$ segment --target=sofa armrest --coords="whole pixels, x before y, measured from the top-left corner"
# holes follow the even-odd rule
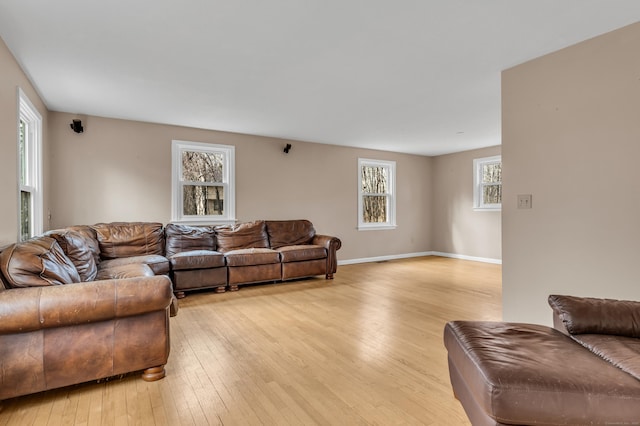
[[[0,334],[20,333],[34,330],[90,323],[131,316],[168,309],[172,299],[172,287],[170,279],[166,276],[146,277],[108,280],[64,285],[11,289],[0,292]]]
[[[554,313],[554,327],[559,330],[572,335],[581,334],[604,334],[640,338],[640,302],[556,295],[549,295],[548,302]]]
[[[341,240],[337,237],[322,235],[315,235],[311,243],[312,244],[321,246],[327,248],[327,262],[328,276],[334,274],[337,270],[337,256],[336,252],[341,248]]]
[[[337,237],[322,235],[315,235],[312,240],[311,244],[318,245],[322,246],[329,250],[338,251],[341,247],[341,240]]]

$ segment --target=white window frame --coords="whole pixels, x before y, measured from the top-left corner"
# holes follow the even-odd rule
[[[18,120],[16,124],[17,134],[17,156],[18,168],[17,183],[18,189],[17,193],[18,205],[18,241],[22,240],[21,224],[21,192],[30,192],[30,238],[42,234],[43,230],[43,215],[42,166],[42,118],[40,114],[21,88],[18,88]],[[25,162],[26,170],[22,170],[20,154],[20,121],[24,121],[28,127],[25,137]],[[25,178],[24,184],[22,180],[23,171]]]
[[[231,224],[236,222],[235,211],[235,146],[176,140],[172,140],[172,222],[178,222],[186,224]],[[183,203],[182,188],[185,183],[181,180],[182,174],[182,151],[197,151],[201,152],[222,154],[224,158],[223,171],[223,181],[220,185],[224,187],[224,214],[203,216],[187,215],[183,215]]]
[[[394,229],[397,227],[396,222],[396,162],[392,161],[378,160],[362,158],[358,158],[358,171],[357,175],[358,195],[358,230],[383,230]],[[367,195],[378,195],[387,197],[387,222],[367,223],[363,221],[363,198],[365,194],[362,188],[362,168],[366,166],[369,167],[383,167],[388,169],[389,182],[388,183],[388,193],[384,194],[366,194]]]
[[[502,203],[483,203],[483,189],[484,185],[482,181],[482,174],[483,166],[487,164],[502,163],[501,155],[488,157],[473,159],[474,185],[474,201],[473,208],[477,211],[501,211]],[[500,182],[500,186],[502,186],[502,182]]]

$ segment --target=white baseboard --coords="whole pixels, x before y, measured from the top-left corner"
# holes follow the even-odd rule
[[[411,253],[395,255],[391,255],[374,257],[367,258],[353,259],[338,261],[338,265],[344,265],[362,263],[378,262],[383,261],[399,259],[415,257],[429,256],[433,255],[433,252],[420,252],[416,253]]]
[[[487,258],[470,256],[439,252],[432,252],[432,255],[437,256],[446,257],[465,260],[481,262],[487,263],[498,264],[502,264],[502,260],[500,259]]]
[[[428,252],[406,253],[406,254],[391,255],[357,259],[339,260],[337,265],[347,265],[352,264],[376,262],[407,258],[429,256],[438,256],[473,261],[496,264],[502,264],[502,260],[500,259],[485,258],[439,252],[430,251]]]

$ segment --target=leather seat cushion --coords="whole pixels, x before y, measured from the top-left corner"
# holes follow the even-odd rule
[[[175,254],[169,258],[170,265],[172,270],[184,270],[225,267],[225,258],[223,254],[219,252],[206,250],[194,250],[192,251],[183,252]]]
[[[265,248],[252,248],[248,249],[243,249],[235,250],[225,253],[226,262],[228,266],[232,267],[241,266],[248,266],[269,264],[280,263],[280,254],[276,251]]]
[[[107,267],[100,268],[95,280],[119,279],[139,277],[147,277],[156,275],[148,265],[140,263],[133,263],[129,264],[114,265]]]
[[[285,263],[310,260],[323,259],[327,257],[327,252],[325,248],[321,246],[304,244],[306,245],[297,245],[281,247],[275,250],[281,254],[281,259],[282,263]]]
[[[509,424],[632,424],[640,419],[640,381],[592,353],[559,331],[541,325],[493,322],[455,321],[445,325],[444,342],[449,354],[449,361],[459,374],[477,404],[490,417],[500,423]]]
[[[168,259],[163,256],[157,255],[143,255],[139,256],[136,256],[106,260],[102,261],[99,266],[99,269],[108,268],[116,266],[139,263],[148,265],[151,268],[155,275],[161,275],[169,273],[170,268]]]
[[[571,337],[576,341],[595,354],[599,356],[637,379],[640,385],[640,339],[626,336],[595,334],[579,334]]]

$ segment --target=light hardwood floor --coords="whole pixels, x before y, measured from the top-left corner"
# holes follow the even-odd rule
[[[237,292],[218,294],[207,292],[191,294],[181,301],[179,315],[171,319],[171,351],[165,379],[150,383],[142,381],[138,375],[70,387],[0,402],[0,425],[406,425],[469,425],[463,410],[452,395],[441,331],[447,321],[457,319],[499,320],[501,316],[501,266],[437,257],[424,257],[384,262],[341,266],[333,281],[316,278],[280,284],[245,286]]]

